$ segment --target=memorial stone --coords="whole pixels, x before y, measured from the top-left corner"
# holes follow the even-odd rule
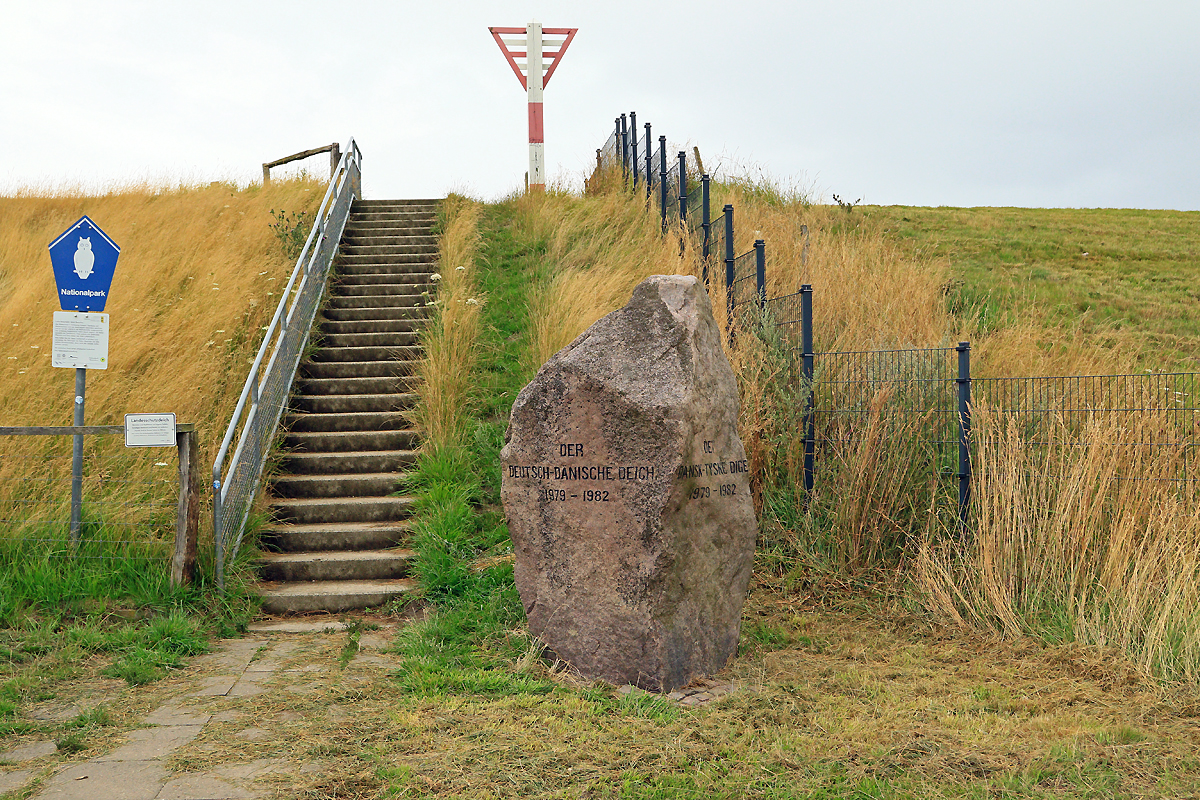
[[[721,669],[736,652],[742,607],[751,575],[757,528],[744,449],[737,432],[738,390],[704,286],[692,276],[653,276],[637,286],[627,306],[604,317],[546,363],[515,400],[502,457],[502,495],[515,552],[515,578],[532,632],[557,656],[588,678],[670,692]]]

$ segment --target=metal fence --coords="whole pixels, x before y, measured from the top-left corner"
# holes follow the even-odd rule
[[[240,547],[246,523],[304,348],[326,287],[329,272],[354,200],[361,196],[361,153],[352,138],[346,147],[318,211],[315,222],[264,336],[213,465],[213,521],[217,584],[223,589],[225,563],[235,557]]]
[[[850,352],[818,352],[812,344],[812,286],[771,298],[766,297],[766,247],[762,239],[741,256],[734,253],[734,207],[726,204],[714,220],[710,206],[710,176],[690,170],[684,151],[668,160],[666,136],[659,136],[657,147],[633,160],[618,150],[625,115],[621,115],[606,146],[614,153],[607,163],[645,180],[647,197],[654,200],[664,228],[694,239],[705,282],[724,279],[730,332],[767,324],[794,358],[793,374],[803,399],[800,432],[804,450],[803,486],[810,495],[821,481],[863,457],[863,444],[883,430],[891,439],[887,446],[905,454],[902,468],[918,471],[930,490],[927,507],[967,530],[972,474],[972,409],[978,407],[1018,427],[1024,444],[1034,448],[1062,445],[1065,437],[1080,447],[1095,446],[1095,436],[1107,437],[1103,444],[1130,454],[1170,453],[1169,466],[1149,477],[1130,474],[1118,479],[1166,481],[1200,499],[1200,479],[1195,475],[1200,437],[1200,409],[1196,408],[1197,376],[1190,373],[1062,377],[972,378],[969,342],[947,347]],[[802,225],[801,267],[807,262],[808,229]],[[644,147],[652,142],[650,123],[645,123]],[[1108,424],[1099,435],[1098,420]]]
[[[39,552],[52,556],[117,559],[156,553],[170,559],[172,581],[176,584],[191,582],[195,566],[200,482],[194,462],[196,438],[194,424],[177,425],[175,447],[126,447],[115,436],[125,432],[122,426],[0,427],[0,529],[7,538],[38,546]],[[73,525],[74,437],[81,437],[82,470],[79,475],[81,505],[77,524]]]

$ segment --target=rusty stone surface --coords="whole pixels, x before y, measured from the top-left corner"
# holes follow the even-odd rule
[[[738,391],[704,287],[692,276],[652,276],[637,287],[628,305],[600,320],[543,366],[515,401],[502,457],[502,496],[514,546],[516,580],[531,629],[555,655],[587,677],[669,692],[721,669],[736,651],[742,608],[750,577],[757,530],[743,446],[737,434]]]

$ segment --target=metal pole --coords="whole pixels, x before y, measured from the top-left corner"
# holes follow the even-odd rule
[[[723,209],[725,225],[725,280],[727,295],[728,322],[730,339],[732,344],[734,325],[733,326],[735,302],[734,289],[734,266],[735,262],[734,245],[733,205],[727,203]]]
[[[631,159],[631,163],[633,168],[633,186],[635,191],[638,183],[639,172],[637,138],[636,112],[630,112],[630,130],[632,134]]]
[[[681,224],[685,224],[687,216],[687,190],[686,167],[686,155],[685,151],[678,152],[679,170],[679,216]]]
[[[529,144],[529,190],[536,193],[544,191],[545,178],[544,173],[544,143],[543,94],[544,82],[543,67],[542,24],[531,21],[526,27],[528,116]]]
[[[645,157],[646,179],[646,186],[647,200],[650,200],[653,182],[651,177],[652,171],[651,124],[645,122],[645,134],[646,150]]]
[[[629,161],[628,132],[627,118],[625,114],[621,114],[619,118],[620,120],[620,131],[619,144],[621,155],[621,163],[623,175],[627,174]]]
[[[813,352],[813,344],[812,285],[804,284],[800,288],[801,298],[802,362],[802,377],[806,387],[804,415],[804,483],[806,495],[811,494],[814,486],[814,469],[815,451],[814,394],[813,385],[815,356]]]
[[[667,228],[667,212],[666,208],[667,204],[666,161],[665,151],[666,143],[666,138],[663,134],[659,139],[660,167],[660,209],[662,220],[662,230],[665,232]]]
[[[755,241],[756,263],[756,278],[757,300],[760,313],[765,311],[766,294],[765,279],[765,241],[760,239]]]
[[[81,523],[82,498],[83,434],[75,434],[73,438],[71,511],[70,512],[70,539],[72,547],[78,546]],[[77,427],[85,424],[85,402],[86,368],[75,368],[75,389],[73,423]]]
[[[707,286],[709,280],[708,267],[711,221],[710,216],[710,177],[705,173],[701,178],[702,188],[702,259],[703,279]]]
[[[959,342],[956,348],[958,355],[958,375],[957,380],[959,436],[958,504],[960,535],[965,537],[967,532],[971,471],[969,442],[971,431],[970,404],[971,400],[970,385],[970,342]]]

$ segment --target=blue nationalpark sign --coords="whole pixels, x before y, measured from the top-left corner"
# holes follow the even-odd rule
[[[68,311],[99,312],[105,308],[120,249],[98,226],[85,215],[50,244],[49,248],[61,310]]]

